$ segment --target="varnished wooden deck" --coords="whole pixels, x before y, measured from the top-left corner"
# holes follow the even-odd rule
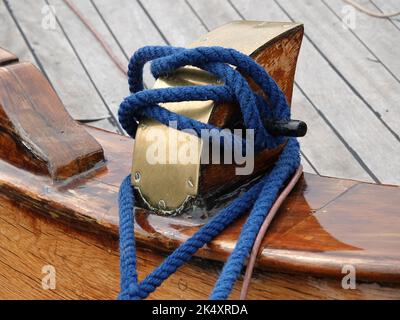
[[[297,70],[293,103],[294,117],[304,120],[309,124],[309,133],[302,141],[303,161],[306,171],[326,175],[400,185],[400,18],[377,19],[355,11],[354,28],[345,28],[342,19],[348,16],[348,9],[341,0],[251,0],[186,0],[73,0],[73,2],[102,35],[120,59],[126,63],[130,55],[140,46],[152,44],[167,44],[185,46],[209,30],[233,20],[247,19],[258,20],[298,21],[304,23],[306,32]],[[126,78],[110,59],[93,36],[62,0],[0,0],[0,46],[13,52],[23,59],[33,61],[46,75],[75,119],[91,122],[95,126],[121,132],[115,119],[119,103],[128,92]],[[400,6],[397,0],[359,0],[364,6],[377,11],[399,11]],[[54,29],[42,27],[47,13],[45,5],[55,6],[57,17]],[[150,86],[152,81],[147,75],[146,82]]]

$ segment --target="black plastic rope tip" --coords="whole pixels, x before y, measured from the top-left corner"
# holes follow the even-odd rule
[[[299,137],[304,137],[307,132],[307,124],[303,121],[299,120],[279,121],[275,121],[267,120],[263,123],[266,129],[271,135],[276,136]]]

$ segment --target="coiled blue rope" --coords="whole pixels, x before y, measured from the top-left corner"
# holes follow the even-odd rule
[[[124,99],[119,108],[119,120],[124,129],[134,138],[137,128],[137,123],[143,118],[152,118],[166,125],[175,120],[178,130],[191,129],[199,136],[202,129],[220,129],[169,111],[157,104],[163,102],[174,102],[194,100],[237,101],[240,106],[246,128],[255,130],[255,150],[271,149],[275,148],[284,141],[284,137],[272,137],[263,126],[263,120],[290,120],[290,110],[283,93],[267,72],[252,59],[233,49],[218,47],[202,47],[187,49],[168,46],[147,46],[135,52],[130,61],[128,75],[131,95]],[[239,275],[250,252],[258,232],[281,188],[285,182],[300,164],[299,144],[295,138],[289,138],[274,168],[247,191],[214,216],[210,221],[166,258],[161,265],[139,283],[136,267],[136,251],[134,233],[134,193],[129,176],[122,182],[119,193],[120,235],[120,260],[121,286],[120,299],[144,299],[158,287],[166,279],[193,256],[197,251],[219,234],[238,217],[252,209],[243,227],[235,248],[226,262],[209,299],[227,299]],[[196,66],[213,74],[223,81],[223,85],[191,86],[160,89],[144,89],[143,80],[143,66],[152,60],[151,70],[154,77],[167,76],[178,68],[187,65]],[[267,100],[253,92],[242,74],[252,78],[269,99]]]

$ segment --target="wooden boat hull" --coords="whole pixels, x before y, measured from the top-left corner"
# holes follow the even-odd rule
[[[398,215],[399,187],[383,186],[305,174],[280,210],[265,241],[250,288],[248,299],[400,299],[399,266]],[[119,289],[119,262],[117,228],[106,216],[99,217],[99,213],[109,205],[108,212],[116,214],[116,194],[119,182],[128,170],[129,164],[118,159],[124,159],[131,150],[132,141],[124,137],[89,127],[88,131],[103,146],[107,160],[107,168],[96,173],[96,178],[88,177],[69,186],[44,188],[43,176],[37,177],[0,160],[0,276],[1,282],[0,299],[115,299]],[[214,247],[202,250],[198,254],[206,259],[196,259],[183,267],[150,297],[156,299],[206,299],[211,290],[222,264],[211,259],[224,260],[227,253],[216,248],[218,243],[228,245],[234,238],[241,221],[214,241]],[[149,228],[157,226],[156,221],[144,217],[137,227],[148,232],[139,232],[138,269],[142,278],[163,260],[166,248],[171,248],[177,245],[172,238],[164,238],[156,232],[150,233]],[[357,284],[355,290],[342,288],[343,266],[355,265]],[[44,290],[41,285],[47,274],[41,268],[54,265],[56,273],[56,290]],[[191,233],[184,229],[175,231],[175,240]],[[238,298],[241,282],[239,280],[231,297]],[[75,209],[75,215],[66,215],[66,208]],[[372,209],[370,203],[379,204]],[[98,196],[108,193],[108,198]],[[86,216],[76,214],[85,211]],[[233,238],[226,240],[226,234]],[[155,220],[164,218],[155,216]]]
[[[119,262],[118,243],[114,236],[103,234],[91,234],[77,230],[74,226],[63,223],[49,216],[39,215],[34,211],[23,207],[16,201],[12,201],[2,196],[0,200],[0,299],[116,299],[119,289]],[[312,276],[299,267],[298,273],[289,273],[285,270],[256,270],[251,283],[248,298],[253,299],[400,299],[400,285],[396,283],[357,282],[356,289],[343,289],[341,276]],[[181,268],[154,293],[149,299],[205,299],[211,291],[222,264],[208,260],[196,259]],[[138,268],[141,279],[163,261],[164,253],[139,246],[138,251]],[[55,267],[55,290],[45,290],[41,285],[47,274],[45,267],[49,265]],[[234,288],[231,298],[238,298],[242,282],[241,278]]]

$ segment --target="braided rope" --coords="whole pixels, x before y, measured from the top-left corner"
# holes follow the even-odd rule
[[[272,137],[262,125],[264,119],[277,120],[290,120],[290,111],[283,93],[267,72],[250,58],[234,50],[220,47],[201,47],[193,49],[178,48],[167,46],[149,46],[138,50],[131,58],[128,73],[131,95],[124,99],[119,108],[119,120],[124,129],[134,138],[138,121],[146,117],[154,119],[166,125],[171,121],[176,121],[178,130],[191,129],[199,136],[202,129],[221,129],[169,111],[157,104],[163,102],[174,102],[194,100],[235,101],[239,102],[246,127],[255,131],[255,144],[256,150],[275,148],[284,141],[284,137]],[[139,283],[136,268],[136,251],[134,235],[134,192],[128,175],[121,184],[119,195],[120,227],[120,256],[121,288],[120,299],[144,299],[158,287],[166,279],[194,255],[196,251],[208,243],[241,215],[252,209],[243,227],[236,245],[225,265],[210,297],[212,299],[227,299],[240,273],[252,247],[257,234],[282,186],[300,164],[299,144],[295,138],[289,138],[287,143],[274,168],[247,191],[219,212],[190,238],[167,257],[164,262]],[[172,88],[144,90],[143,81],[143,65],[153,60],[151,71],[155,77],[168,75],[178,68],[187,65],[196,66],[213,74],[223,81],[224,85],[178,87]],[[253,92],[241,73],[251,77],[268,97],[268,101]]]

